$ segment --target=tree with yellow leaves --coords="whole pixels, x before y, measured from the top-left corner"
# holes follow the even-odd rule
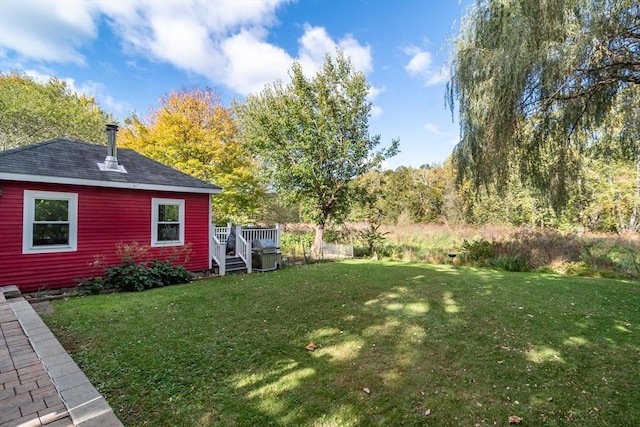
[[[222,106],[218,95],[210,88],[173,91],[159,100],[159,107],[152,107],[147,120],[142,120],[135,114],[125,119],[125,127],[120,133],[120,145],[132,149],[153,159],[195,177],[223,187],[222,194],[213,198],[214,219],[219,224],[227,221],[242,222],[251,220],[256,214],[264,192],[257,175],[257,169],[249,154],[236,138],[238,130],[230,110]]]

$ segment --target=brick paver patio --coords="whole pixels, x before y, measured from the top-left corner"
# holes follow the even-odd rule
[[[53,335],[38,315],[24,298],[19,297],[19,291],[14,287],[2,287],[0,293],[0,427],[61,426],[122,426],[105,399],[100,395]],[[17,297],[7,299],[4,294]]]

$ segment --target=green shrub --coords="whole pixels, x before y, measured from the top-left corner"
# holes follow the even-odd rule
[[[357,258],[362,258],[370,255],[368,248],[361,246],[354,246],[354,257]]]
[[[105,278],[112,288],[121,289],[128,291],[141,291],[155,287],[159,285],[144,264],[139,263],[135,264],[124,264],[106,268],[105,271]]]
[[[529,270],[526,260],[525,260],[518,256],[498,256],[500,257],[493,258],[486,261],[486,265],[492,268],[513,272],[524,272]]]
[[[103,290],[108,289],[108,285],[107,282],[103,276],[90,276],[90,277],[79,279],[75,279],[76,283],[78,283],[78,292],[80,295],[91,294],[97,294]]]
[[[96,274],[88,278],[76,279],[79,293],[84,294],[90,293],[94,294],[107,289],[119,289],[127,291],[135,291],[139,292],[148,289],[189,282],[194,278],[183,266],[173,266],[170,260],[165,261],[157,259],[145,260],[148,253],[148,247],[138,245],[137,241],[127,244],[120,242],[116,246],[116,253],[121,260],[121,264],[103,268],[104,257],[98,255],[90,265]],[[176,256],[180,255],[186,262],[190,253],[190,246],[188,245],[183,249],[186,253],[179,252],[170,258],[175,260]],[[97,268],[102,268],[103,275],[97,273]]]
[[[367,249],[369,255],[371,256],[378,249],[380,245],[386,238],[387,232],[383,232],[379,231],[381,224],[369,224],[369,226],[365,229],[357,232],[357,237],[363,244]]]
[[[323,241],[327,242],[343,244],[350,244],[352,240],[352,232],[348,228],[345,227],[338,229],[331,228],[324,229]]]
[[[484,261],[496,257],[498,254],[498,242],[494,241],[489,241],[485,239],[482,239],[470,242],[465,239],[462,245],[462,250],[466,258],[475,261]]]
[[[306,261],[310,260],[311,253],[310,249],[314,239],[315,232],[296,233],[297,232],[283,232],[281,235],[280,249],[283,255],[289,259],[294,265],[297,258],[302,258]]]
[[[583,261],[578,262],[571,262],[563,263],[560,268],[564,274],[570,275],[581,276],[595,276],[597,272],[596,270],[592,268],[589,264]]]
[[[193,280],[193,277],[187,269],[181,266],[172,266],[169,261],[156,260],[152,260],[147,270],[152,279],[154,284],[159,287],[189,282]]]
[[[105,269],[105,279],[111,288],[123,289],[129,291],[140,291],[176,284],[189,282],[193,279],[191,274],[182,266],[172,266],[169,261],[156,260],[152,260],[147,265],[142,263],[130,264],[123,264]]]

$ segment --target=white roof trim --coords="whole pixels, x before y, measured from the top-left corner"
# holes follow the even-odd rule
[[[138,190],[165,191],[191,193],[220,194],[222,189],[215,189],[177,186],[154,184],[104,181],[61,177],[10,173],[6,173],[0,172],[0,179],[27,182],[33,182],[59,184],[77,185]]]

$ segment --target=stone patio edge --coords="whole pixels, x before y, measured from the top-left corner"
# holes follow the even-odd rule
[[[108,403],[95,388],[51,332],[28,302],[23,297],[6,299],[14,312],[26,335],[61,397],[75,426],[92,427],[119,427],[124,426],[115,415]]]

